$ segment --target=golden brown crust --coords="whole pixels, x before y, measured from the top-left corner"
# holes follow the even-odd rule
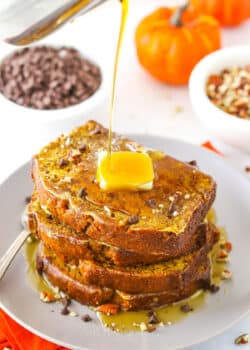
[[[205,224],[200,226],[199,231],[200,247],[194,252],[186,256],[163,263],[154,264],[142,266],[118,267],[105,262],[99,263],[88,260],[79,260],[79,265],[72,267],[69,265],[64,266],[58,257],[52,252],[45,248],[42,249],[42,254],[50,257],[51,262],[60,268],[67,269],[68,273],[80,282],[84,284],[105,287],[115,290],[119,289],[122,292],[135,294],[167,292],[171,293],[183,289],[184,285],[189,283],[196,274],[200,267],[207,259],[208,254],[217,240],[218,236],[217,230]]]
[[[102,191],[96,182],[97,159],[98,153],[106,147],[108,132],[98,123],[90,121],[83,126],[74,130],[68,136],[62,136],[47,146],[32,161],[32,175],[35,186],[35,190],[30,209],[30,229],[43,243],[40,254],[44,271],[50,281],[75,299],[85,304],[95,306],[109,303],[118,305],[124,310],[135,310],[155,307],[174,302],[189,296],[210,283],[210,261],[208,255],[219,236],[218,230],[212,224],[202,223],[215,198],[216,185],[212,178],[193,167],[159,152],[146,149],[132,141],[117,135],[113,136],[115,151],[131,150],[147,152],[152,160],[155,176],[153,189],[149,191]]]
[[[185,256],[165,262],[143,266],[118,267],[103,263],[87,260],[79,260],[79,269],[84,283],[108,287],[112,289],[118,289],[124,292],[131,293],[154,293],[181,289],[185,281],[189,282],[196,273],[199,267],[207,257],[208,252],[211,250],[214,244],[218,239],[219,232],[210,225],[205,224],[198,227],[197,237],[200,241],[200,246],[193,252]]]
[[[138,254],[134,252],[130,252],[110,245],[106,245],[101,242],[91,239],[87,234],[79,233],[68,226],[61,223],[55,218],[47,214],[41,207],[38,199],[36,193],[34,193],[28,210],[29,216],[29,226],[32,233],[43,241],[43,242],[48,248],[56,253],[59,257],[65,261],[72,261],[77,263],[79,259],[92,260],[100,261],[104,259],[112,264],[119,266],[125,266],[155,263],[165,261],[177,257],[173,255],[160,254],[156,255],[150,253],[150,251],[144,254]],[[189,241],[184,245],[182,250],[178,251],[178,256],[184,255],[185,255],[195,250],[200,247],[199,242],[200,234],[196,231]]]
[[[184,284],[182,289],[180,289],[158,293],[131,294],[123,293],[119,291],[114,291],[108,288],[103,288],[92,285],[86,285],[77,281],[58,268],[59,267],[53,265],[49,258],[43,257],[44,272],[51,283],[65,292],[72,298],[83,304],[91,306],[96,306],[108,303],[114,303],[119,305],[122,310],[140,310],[153,308],[172,303],[181,300],[190,296],[200,289],[207,288],[210,283],[210,264],[209,259],[206,259],[197,272],[197,273],[189,282]]]
[[[96,306],[108,302],[112,298],[114,293],[111,289],[85,285],[75,279],[64,273],[56,266],[51,262],[49,258],[44,257],[42,258],[43,268],[44,272],[53,286],[60,287],[58,288],[66,293],[70,296],[84,304],[92,306]]]
[[[97,158],[97,150],[105,148],[107,141],[107,130],[91,120],[82,127],[75,130],[67,137],[62,137],[42,150],[40,154],[33,158],[32,172],[33,178],[40,201],[53,215],[79,232],[85,231],[93,239],[139,254],[145,254],[149,251],[154,255],[162,254],[172,256],[178,256],[180,252],[184,250],[196,229],[203,220],[215,198],[216,185],[212,178],[189,166],[168,156],[153,152],[149,153],[152,158],[155,171],[154,189],[150,191],[134,192],[127,191],[107,192],[101,191],[95,181]],[[61,157],[65,157],[83,141],[86,143],[88,150],[86,154],[80,154],[63,169],[58,164]],[[136,149],[140,148],[138,144],[114,135],[116,150],[123,150],[132,145]],[[180,195],[177,205],[178,216],[173,217],[168,216],[168,211],[171,205],[171,199],[176,194]],[[132,215],[138,215],[140,220],[136,225],[128,225],[128,218]],[[157,203],[157,211],[146,204],[152,197]],[[79,198],[78,193],[81,188],[86,188],[87,195],[83,198]],[[104,210],[104,205],[112,210],[112,217]],[[159,205],[163,205],[164,209],[159,209]],[[191,196],[185,200],[185,195]],[[66,142],[70,138],[70,145]]]

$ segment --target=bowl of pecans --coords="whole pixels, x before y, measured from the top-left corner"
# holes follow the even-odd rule
[[[75,48],[66,46],[42,45],[35,45],[30,47],[18,49],[14,49],[10,47],[1,60],[0,65],[0,107],[8,114],[8,118],[11,123],[20,124],[24,128],[28,128],[31,134],[36,137],[38,133],[46,134],[49,139],[61,132],[66,132],[72,128],[83,124],[86,118],[92,118],[99,114],[104,102],[107,91],[106,86],[105,69],[94,59],[87,57]]]
[[[189,85],[190,98],[195,112],[199,119],[209,132],[222,141],[250,153],[250,46],[234,46],[236,47],[225,48],[217,51],[207,56],[198,63],[191,74]]]

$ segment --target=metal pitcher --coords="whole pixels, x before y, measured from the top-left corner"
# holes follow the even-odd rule
[[[77,16],[85,13],[108,0],[0,0],[0,39],[15,45],[27,45],[44,37],[53,32],[70,20]]]

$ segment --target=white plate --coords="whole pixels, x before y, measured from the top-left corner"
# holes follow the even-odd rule
[[[218,184],[218,193],[215,205],[220,225],[225,227],[233,244],[230,268],[233,273],[233,281],[224,283],[219,293],[209,296],[205,306],[177,324],[169,327],[160,327],[155,333],[133,333],[120,335],[103,328],[94,314],[95,322],[83,323],[78,317],[64,316],[60,315],[61,305],[51,305],[40,303],[38,293],[32,289],[27,280],[25,262],[21,252],[17,257],[4,279],[0,284],[0,306],[18,322],[33,332],[49,340],[74,349],[108,350],[112,349],[127,350],[150,350],[169,350],[185,348],[204,341],[222,332],[247,314],[250,309],[250,285],[249,281],[250,271],[250,186],[249,180],[225,163],[221,158],[208,151],[195,146],[177,141],[157,137],[141,136],[136,136],[135,139],[148,146],[160,149],[182,160],[197,160],[200,168],[214,176]],[[14,173],[0,188],[0,232],[1,236],[0,257],[21,230],[20,217],[24,207],[24,198],[31,193],[32,187],[30,179],[30,165],[26,164]],[[81,315],[87,312],[92,314],[87,307],[75,304],[74,309]]]

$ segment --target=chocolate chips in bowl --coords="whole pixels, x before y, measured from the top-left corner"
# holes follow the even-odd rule
[[[82,56],[79,51],[73,48],[65,47],[35,46],[30,48],[26,48],[16,51],[2,61],[0,68],[0,92],[8,99],[20,105],[36,109],[46,110],[61,109],[78,104],[92,96],[100,88],[102,77],[101,72],[98,66]]]
[[[15,133],[16,142],[22,143],[32,153],[39,150],[43,144],[63,133],[66,133],[90,119],[101,119],[107,116],[108,108],[108,92],[109,94],[107,71],[103,62],[103,57],[96,51],[89,52],[73,41],[75,48],[61,44],[52,39],[47,45],[40,45],[17,49],[11,46],[4,46],[0,56],[0,106],[2,113],[2,120],[9,129],[8,133]]]

